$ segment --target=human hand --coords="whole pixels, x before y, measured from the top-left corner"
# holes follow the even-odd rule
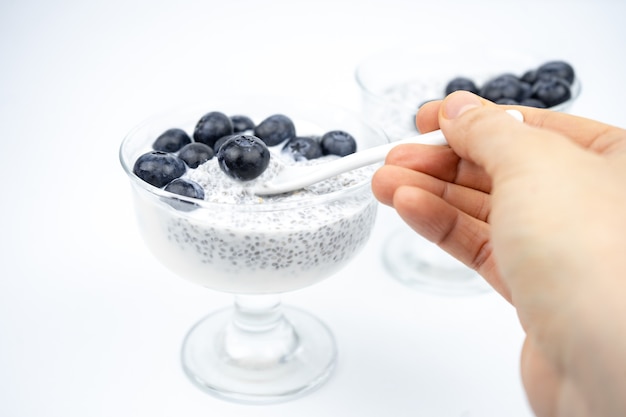
[[[412,228],[477,271],[498,291],[515,306],[527,336],[522,355],[522,376],[531,403],[537,415],[626,415],[626,405],[622,394],[626,389],[626,259],[622,251],[626,246],[626,131],[597,122],[570,115],[525,107],[514,107],[524,113],[525,123],[520,123],[504,112],[503,108],[466,92],[450,94],[443,102],[431,102],[423,106],[417,117],[417,126],[423,133],[441,127],[451,147],[408,145],[396,147],[372,180],[373,191],[380,201],[393,207]]]

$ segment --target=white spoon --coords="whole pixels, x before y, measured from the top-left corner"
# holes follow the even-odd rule
[[[383,161],[390,150],[398,145],[409,144],[448,145],[441,130],[434,131],[363,150],[322,164],[305,166],[299,165],[288,165],[283,167],[277,175],[267,182],[259,184],[252,188],[253,193],[260,196],[280,194],[299,189],[339,174],[345,172]],[[523,116],[518,110],[506,110],[509,114],[519,121],[523,121]]]

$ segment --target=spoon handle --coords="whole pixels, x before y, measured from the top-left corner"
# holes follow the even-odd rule
[[[359,168],[372,164],[383,161],[391,149],[403,144],[447,145],[447,142],[441,130],[438,130],[422,134],[385,144],[366,149],[360,151],[329,162],[324,165],[324,169],[318,169],[319,174],[327,178],[338,174],[344,172]]]
[[[441,129],[430,132],[359,151],[323,164],[304,166],[287,166],[269,182],[255,187],[254,193],[258,195],[264,195],[277,194],[298,189],[348,171],[383,161],[390,150],[399,145],[408,144],[448,145]],[[518,110],[506,110],[510,115],[519,121],[523,121],[523,116]]]
[[[447,144],[441,130],[435,131],[366,149],[317,165],[298,166],[294,165],[287,166],[270,181],[255,187],[254,193],[258,195],[266,195],[277,194],[301,188],[345,172],[383,161],[390,150],[395,147],[402,144],[416,143],[436,145],[443,145]]]
[[[390,150],[399,145],[408,144],[447,145],[447,141],[441,129],[395,141],[384,145],[381,145],[366,149],[360,151],[329,162],[315,169],[307,176],[306,181],[311,183],[331,177],[341,173],[383,161]],[[523,116],[518,110],[507,110],[507,113],[519,121],[523,121]],[[303,182],[306,179],[302,178]]]

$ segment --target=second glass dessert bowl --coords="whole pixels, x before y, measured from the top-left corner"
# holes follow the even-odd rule
[[[529,72],[551,60],[528,55],[512,50],[482,50],[477,54],[474,45],[460,46],[434,45],[412,45],[407,47],[380,51],[364,59],[356,68],[355,77],[362,96],[362,109],[365,117],[380,126],[392,142],[418,134],[415,123],[415,116],[420,106],[430,100],[441,99],[445,96],[447,83],[459,76],[472,80],[479,89],[498,76],[513,76],[517,78],[527,75],[529,81],[533,74]],[[382,255],[384,263],[392,276],[407,286],[428,292],[446,295],[470,295],[490,291],[491,287],[475,272],[432,243],[421,237],[407,227],[402,227],[391,234],[387,240]],[[569,89],[569,99],[549,108],[556,111],[567,111],[580,94],[581,86],[576,76]]]
[[[208,111],[219,111],[229,115],[244,114],[257,121],[271,114],[285,114],[292,118],[299,133],[320,134],[337,128],[349,132],[356,138],[358,150],[385,143],[386,139],[375,129],[350,112],[325,105],[307,104],[295,100],[262,97],[231,100],[193,106],[152,118],[135,129],[124,139],[120,151],[121,162],[130,179],[134,204],[140,231],[148,247],[161,263],[180,276],[204,287],[234,294],[234,306],[213,312],[196,324],[187,335],[182,348],[182,362],[185,372],[196,385],[213,395],[236,402],[263,404],[288,400],[312,390],[326,381],[335,366],[337,353],[334,338],[327,326],[312,315],[299,309],[280,305],[280,294],[312,285],[334,274],[347,264],[367,242],[376,217],[377,203],[369,190],[373,166],[325,186],[320,184],[311,193],[295,192],[288,196],[266,197],[244,196],[218,203],[211,198],[200,200],[170,193],[149,184],[133,173],[133,164],[150,146],[156,137],[165,130],[174,127],[191,132],[199,118]]]

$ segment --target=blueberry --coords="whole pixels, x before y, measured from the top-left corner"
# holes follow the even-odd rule
[[[551,77],[542,77],[536,81],[533,87],[533,93],[532,97],[541,101],[549,108],[565,102],[571,98],[571,92],[568,82],[559,77],[553,76]]]
[[[187,133],[183,130],[178,128],[171,128],[162,133],[153,143],[152,147],[155,151],[170,152],[176,152],[180,149],[186,144],[191,143],[191,139]]]
[[[279,144],[296,136],[295,126],[292,120],[287,116],[280,114],[276,114],[266,118],[259,124],[258,124],[254,130],[254,135],[262,140],[268,146],[274,146]]]
[[[518,105],[519,103],[518,101],[510,98],[502,98],[494,102],[497,104],[502,105]]]
[[[233,125],[231,119],[223,113],[214,111],[206,114],[197,122],[193,135],[193,139],[197,142],[204,143],[213,148],[215,142],[222,137],[233,133]]]
[[[456,77],[449,81],[445,88],[445,94],[447,95],[455,91],[462,90],[469,91],[475,94],[478,94],[479,90],[474,81],[468,78],[464,77]]]
[[[312,137],[303,137],[296,137],[288,141],[285,145],[282,150],[283,153],[291,156],[296,161],[308,160],[317,158],[323,155],[321,146],[319,141]]]
[[[517,101],[521,101],[531,97],[533,92],[532,91],[532,84],[527,82],[523,81],[520,80],[520,92],[517,98]]]
[[[165,186],[164,190],[169,192],[188,197],[193,198],[200,199],[204,199],[204,190],[200,185],[193,181],[185,179],[177,178],[172,181]]]
[[[154,151],[141,155],[136,161],[132,171],[141,179],[154,186],[159,188],[163,187],[174,179],[178,178],[184,174],[186,170],[186,166],[182,159],[173,154],[159,151]]]
[[[528,98],[523,100],[518,104],[525,106],[533,107],[538,108],[547,108],[546,104],[544,103],[540,100],[533,98]]]
[[[250,117],[243,115],[234,115],[230,117],[233,127],[233,133],[239,133],[254,130],[255,126],[254,122]]]
[[[213,150],[216,155],[218,151],[222,144],[223,144],[229,139],[235,136],[240,135],[238,134],[230,134],[232,135],[227,135],[222,137],[217,140],[213,146]]]
[[[538,73],[537,69],[531,69],[527,71],[520,77],[520,80],[530,84],[534,84],[538,78]]]
[[[518,100],[523,96],[526,91],[520,80],[512,74],[504,74],[491,79],[484,84],[480,91],[480,95],[486,99],[495,102],[501,99],[509,99]]]
[[[336,130],[325,133],[321,138],[320,142],[323,154],[327,155],[331,154],[335,155],[344,156],[356,152],[356,141],[349,133],[339,130]]]
[[[209,160],[213,158],[214,154],[214,149],[205,144],[200,142],[194,142],[186,145],[178,151],[178,157],[184,161],[190,168],[196,168],[200,165]]]
[[[238,135],[230,138],[221,146],[217,154],[218,163],[223,172],[235,179],[246,181],[254,179],[261,175],[265,170],[269,164],[270,158],[270,153],[265,143],[259,138],[252,135]]]
[[[551,76],[555,76],[564,79],[570,86],[573,82],[575,77],[575,73],[573,67],[568,63],[564,61],[560,61],[550,61],[543,64],[537,68],[537,75],[539,79],[547,75]]]

